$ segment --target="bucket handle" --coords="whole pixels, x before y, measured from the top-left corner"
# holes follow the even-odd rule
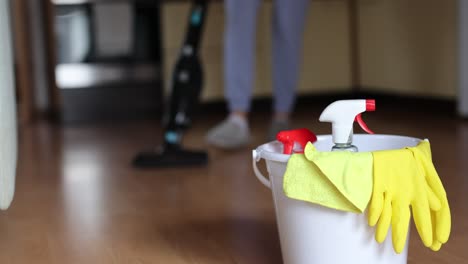
[[[256,150],[254,150],[252,151],[253,169],[254,171],[256,176],[260,181],[263,184],[267,187],[271,189],[271,184],[270,180],[265,177],[260,171],[257,166],[257,162],[259,162],[261,158],[261,153]]]

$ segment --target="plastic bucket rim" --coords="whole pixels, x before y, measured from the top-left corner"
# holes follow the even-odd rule
[[[281,144],[280,142],[275,140],[276,141],[271,141],[258,146],[255,150],[257,153],[257,160],[262,159],[262,158],[266,160],[286,163],[291,155],[290,154],[286,154],[269,151],[266,147],[272,144]],[[378,137],[388,137],[404,139],[408,139],[418,141],[422,141],[423,139],[415,137],[401,135],[387,134],[354,134],[353,137],[369,136],[377,138]],[[317,141],[325,140],[333,136],[330,134],[324,134],[320,135],[317,135]]]

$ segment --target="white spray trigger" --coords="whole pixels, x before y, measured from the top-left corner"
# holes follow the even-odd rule
[[[359,123],[363,130],[369,133],[373,133],[362,120],[361,113],[367,111],[375,111],[375,100],[357,99],[359,100],[343,100],[335,101],[324,109],[319,119],[322,122],[328,122],[332,123],[332,133],[334,144],[349,144],[352,140],[353,128],[353,124],[355,120]]]

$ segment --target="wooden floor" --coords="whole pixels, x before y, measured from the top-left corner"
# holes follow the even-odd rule
[[[160,136],[158,125],[151,122],[68,127],[64,128],[43,124],[39,124],[21,131],[20,140],[20,156],[15,199],[10,209],[0,213],[0,264],[22,263],[164,263],[236,263],[269,264],[282,263],[271,193],[254,176],[251,166],[251,148],[263,143],[268,117],[266,113],[253,116],[254,140],[249,148],[234,153],[210,149],[211,161],[207,167],[186,169],[135,170],[129,165],[133,155],[140,150],[158,143]],[[431,139],[436,166],[447,190],[453,216],[453,229],[449,242],[437,254],[425,249],[414,231],[410,243],[409,263],[468,263],[468,122],[445,115],[435,113],[434,109],[423,109],[419,111],[388,111],[393,109],[380,109],[374,113],[365,115],[368,125],[378,133],[401,134]],[[300,110],[294,117],[294,126],[309,127],[317,133],[329,133],[329,125],[318,123],[319,109]],[[197,122],[187,137],[187,146],[204,148],[202,138],[206,129],[221,119],[222,115],[214,115]]]

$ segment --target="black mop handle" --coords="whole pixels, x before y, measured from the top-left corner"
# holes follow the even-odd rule
[[[192,6],[189,19],[186,38],[184,42],[184,47],[190,46],[193,50],[194,53],[198,53],[199,44],[201,39],[204,24],[207,10],[207,0],[195,0]]]
[[[203,0],[195,0],[192,6],[185,40],[182,46],[180,54],[173,71],[171,83],[171,93],[167,110],[165,125],[166,129],[164,141],[168,144],[179,144],[183,133],[191,125],[191,117],[199,99],[203,83],[203,69],[198,54],[199,47],[203,33],[203,28],[207,7],[207,1]]]
[[[170,86],[170,95],[165,105],[165,113],[163,121],[164,127],[164,142],[161,150],[140,153],[133,162],[136,167],[159,167],[193,165],[207,164],[208,156],[206,152],[184,150],[181,145],[184,132],[191,125],[191,117],[198,103],[203,84],[203,72],[202,65],[198,56],[198,51],[203,33],[203,28],[207,7],[207,1],[203,0],[194,0],[192,6],[185,38],[178,58],[173,70]]]

